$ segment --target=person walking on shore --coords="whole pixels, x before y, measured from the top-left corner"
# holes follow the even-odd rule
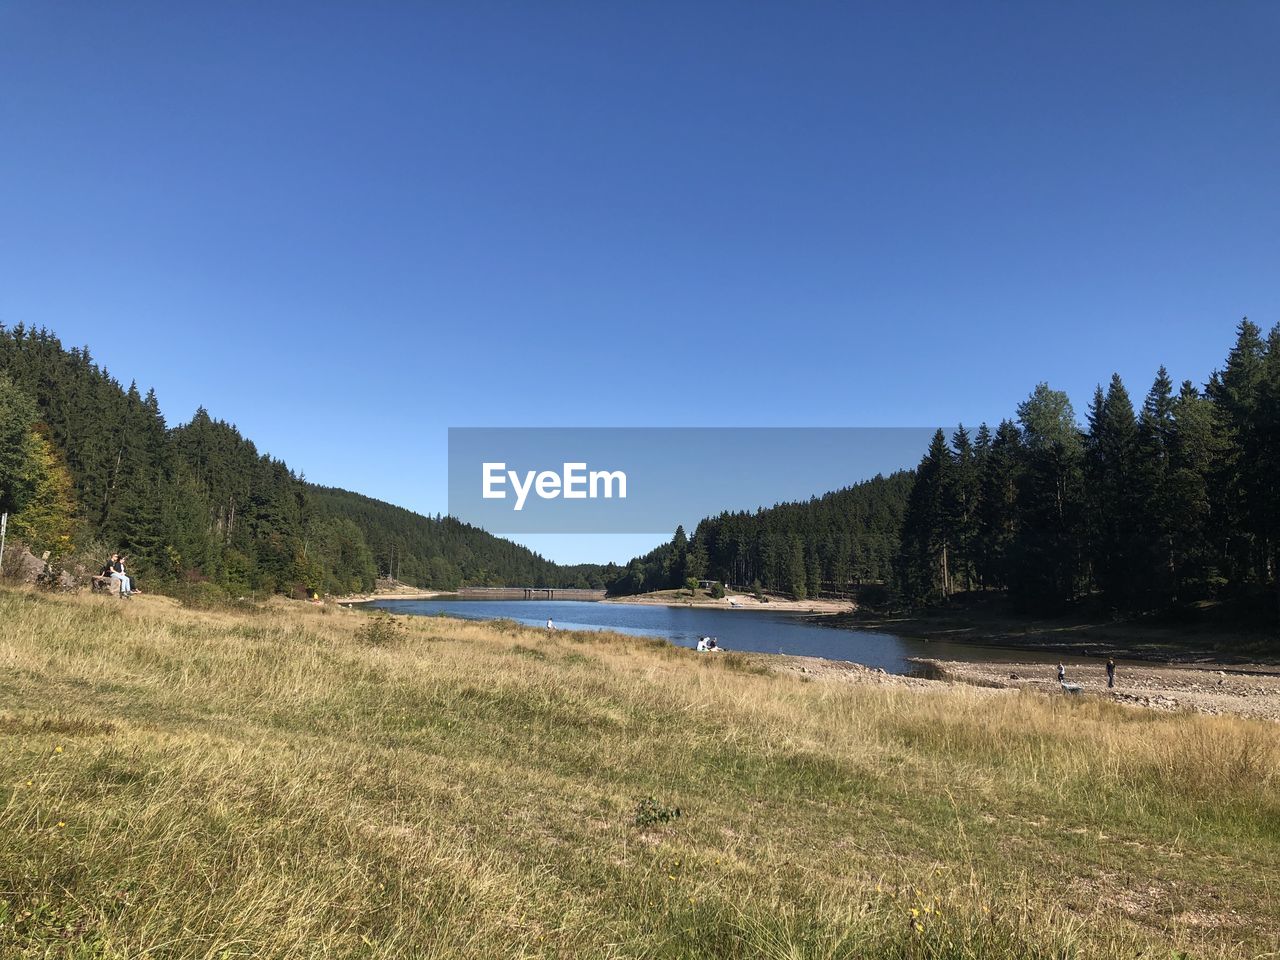
[[[1109,658],[1106,666],[1107,684],[1108,688],[1114,688],[1115,678],[1115,671],[1116,669],[1114,659]]]
[[[1065,682],[1065,668],[1064,663],[1060,662],[1057,667],[1057,673],[1059,683]]]

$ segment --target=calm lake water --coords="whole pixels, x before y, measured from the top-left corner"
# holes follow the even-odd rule
[[[884,633],[851,630],[815,625],[794,615],[752,610],[730,610],[574,601],[477,600],[435,599],[378,601],[367,605],[397,614],[450,616],[480,620],[504,618],[543,628],[549,616],[560,630],[609,630],[627,634],[662,637],[682,646],[695,647],[699,636],[713,635],[726,650],[813,656],[852,661],[897,674],[919,673],[921,669],[906,658],[916,656],[950,659],[1002,659],[998,651],[985,651],[977,647],[906,639]]]

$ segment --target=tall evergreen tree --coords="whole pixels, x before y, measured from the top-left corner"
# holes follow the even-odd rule
[[[1010,591],[1021,606],[1052,609],[1076,598],[1081,588],[1082,538],[1080,528],[1083,489],[1081,437],[1069,397],[1042,382],[1018,408],[1024,447],[1024,465],[1019,475],[1018,504],[1019,519],[1011,567]]]
[[[1098,387],[1088,415],[1089,427],[1084,449],[1084,469],[1086,484],[1087,533],[1094,579],[1112,606],[1120,610],[1134,609],[1136,581],[1141,565],[1139,541],[1140,506],[1137,501],[1138,461],[1138,427],[1129,395],[1118,375],[1113,375],[1105,396]]]
[[[1216,456],[1211,484],[1213,523],[1220,541],[1219,552],[1224,573],[1229,581],[1241,584],[1255,579],[1260,565],[1260,554],[1257,532],[1251,522],[1258,514],[1258,499],[1265,484],[1259,476],[1260,466],[1256,437],[1257,419],[1266,348],[1258,327],[1245,317],[1237,327],[1237,339],[1222,370],[1214,371],[1205,391],[1213,406]]]
[[[1157,609],[1168,605],[1176,597],[1177,565],[1174,548],[1175,518],[1171,488],[1176,431],[1172,382],[1165,367],[1161,366],[1146,398],[1139,418],[1134,503],[1137,514],[1138,587],[1143,609]]]
[[[954,584],[962,584],[965,591],[974,589],[976,578],[976,560],[978,529],[978,512],[981,482],[978,452],[964,427],[960,425],[952,437],[954,458],[948,496],[948,520],[951,530],[948,538],[953,546],[953,558],[951,564],[951,579]]]
[[[903,524],[899,565],[899,584],[904,596],[912,600],[923,601],[945,598],[951,594],[950,550],[952,481],[954,466],[954,458],[943,431],[938,430],[916,472]]]
[[[32,431],[36,421],[35,404],[5,376],[0,375],[0,513],[14,514],[26,505],[35,491],[36,475],[32,467],[37,453]]]
[[[1018,492],[1023,464],[1023,446],[1017,426],[1007,419],[1000,423],[987,451],[982,458],[979,485],[978,523],[976,560],[979,580],[984,587],[1003,589],[1008,587],[1012,579],[1012,560],[1018,528]]]

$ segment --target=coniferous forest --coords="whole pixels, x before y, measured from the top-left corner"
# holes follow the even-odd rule
[[[914,602],[941,600],[963,590],[1003,590],[1026,611],[1051,611],[1090,597],[1118,615],[1144,614],[1210,598],[1264,600],[1274,613],[1280,590],[1280,326],[1266,335],[1247,319],[1239,323],[1235,345],[1202,390],[1188,380],[1176,386],[1162,366],[1144,397],[1136,404],[1118,375],[1094,393],[1081,427],[1066,395],[1043,384],[993,431],[983,424],[972,436],[961,427],[949,439],[940,431],[918,467],[905,518],[896,577],[903,597]]]
[[[130,554],[144,583],[209,583],[231,594],[311,589],[329,592],[367,591],[378,577],[393,577],[414,586],[448,589],[474,584],[605,586],[615,596],[683,586],[692,577],[805,598],[879,583],[909,604],[933,603],[974,591],[1004,594],[1026,612],[1049,613],[1088,598],[1120,616],[1143,614],[1211,598],[1266,598],[1274,611],[1280,602],[1280,327],[1268,333],[1244,319],[1225,361],[1204,386],[1174,383],[1163,367],[1137,404],[1117,375],[1095,392],[1081,424],[1067,395],[1042,383],[998,426],[938,433],[916,470],[881,476],[811,500],[713,517],[624,566],[564,566],[449,517],[428,517],[348,491],[311,485],[202,408],[177,428],[166,425],[154,393],[122,386],[83,349],[67,349],[49,332],[0,328],[0,509],[11,513],[10,537],[59,563],[100,560],[116,548]]]
[[[11,513],[10,540],[28,546],[37,556],[48,550],[52,567],[96,568],[115,550],[131,555],[131,569],[149,588],[198,584],[236,596],[254,592],[352,592],[372,589],[376,577],[394,576],[415,587],[450,589],[466,584],[600,585],[599,567],[560,567],[522,547],[450,518],[429,518],[366,497],[308,484],[285,464],[259,452],[235,427],[199,409],[186,425],[167,426],[154,393],[123,386],[94,362],[87,347],[66,349],[53,333],[0,326],[0,510]]]
[[[672,541],[616,570],[606,569],[608,592],[626,595],[683,586],[688,578],[717,580],[741,587],[789,594],[801,599],[828,592],[841,593],[860,583],[884,583],[892,578],[907,499],[912,486],[912,473],[902,470],[887,477],[881,476],[807,501],[782,504],[753,512],[724,513],[701,521],[690,538],[681,526]]]
[[[1088,598],[1118,616],[1141,615],[1207,599],[1261,600],[1275,615],[1280,599],[1280,326],[1266,334],[1246,318],[1224,363],[1202,388],[1187,380],[1176,386],[1163,366],[1137,405],[1118,376],[1096,391],[1081,425],[1067,394],[1040,383],[1011,419],[970,431],[961,426],[949,438],[940,430],[915,471],[878,478],[818,499],[702,521],[691,538],[681,529],[671,541],[611,576],[609,590],[620,595],[681,586],[690,575],[804,597],[882,580],[907,605],[935,603],[972,591],[1001,592],[1027,613],[1051,613]]]

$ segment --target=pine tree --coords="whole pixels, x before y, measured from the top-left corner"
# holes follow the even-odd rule
[[[1262,580],[1272,585],[1276,612],[1280,617],[1280,324],[1269,332],[1259,385],[1257,408],[1252,426],[1254,439],[1252,470],[1254,489],[1250,521],[1260,543]]]
[[[976,577],[976,548],[978,533],[978,506],[980,495],[980,477],[978,454],[965,428],[961,424],[953,436],[954,462],[948,490],[947,520],[951,529],[948,538],[953,545],[953,559],[951,565],[951,578],[954,584],[963,583],[964,590],[973,590]]]
[[[954,459],[943,431],[938,430],[916,472],[903,523],[898,569],[899,585],[904,596],[911,601],[924,601],[947,597],[951,594],[950,547],[951,520],[949,506]]]
[[[1185,381],[1172,405],[1173,435],[1171,439],[1167,498],[1176,595],[1180,601],[1206,598],[1218,576],[1215,560],[1219,548],[1210,534],[1212,507],[1210,491],[1215,461],[1214,411],[1211,402],[1201,395],[1190,381]]]
[[[1258,512],[1257,503],[1261,488],[1256,433],[1265,346],[1259,328],[1245,317],[1237,327],[1237,339],[1222,370],[1214,372],[1205,391],[1212,404],[1216,455],[1211,486],[1213,523],[1220,541],[1219,553],[1224,574],[1229,581],[1243,584],[1256,577],[1259,566],[1258,538],[1251,522]]]
[[[1081,514],[1082,508],[1082,440],[1068,396],[1041,383],[1018,409],[1025,451],[1024,466],[1019,475],[1017,536],[1011,561],[1010,590],[1016,601],[1025,608],[1055,609],[1079,595],[1082,552]]]
[[[1138,586],[1144,609],[1157,609],[1169,605],[1176,597],[1177,569],[1174,547],[1175,514],[1173,510],[1171,482],[1176,430],[1172,382],[1165,367],[1161,366],[1145,401],[1139,418],[1134,503],[1138,515],[1139,579]]]
[[[1018,529],[1018,492],[1023,465],[1023,447],[1017,426],[1011,420],[1004,420],[1000,424],[982,461],[979,491],[977,549],[978,577],[984,587],[1003,589],[1008,587],[1012,579],[1011,563]]]
[[[1088,415],[1089,427],[1084,450],[1084,471],[1086,482],[1087,534],[1094,577],[1101,591],[1114,608],[1127,611],[1133,609],[1136,578],[1140,568],[1139,527],[1139,505],[1137,501],[1138,429],[1131,400],[1119,376],[1113,375],[1105,396],[1098,387]]]
[[[36,420],[36,411],[33,402],[6,377],[0,375],[0,513],[15,514],[25,506],[35,491],[36,473],[33,467],[37,454],[33,431]]]
[[[798,600],[804,600],[807,594],[806,585],[806,569],[803,543],[799,536],[793,534],[789,539],[786,551],[786,563],[783,590]]]

